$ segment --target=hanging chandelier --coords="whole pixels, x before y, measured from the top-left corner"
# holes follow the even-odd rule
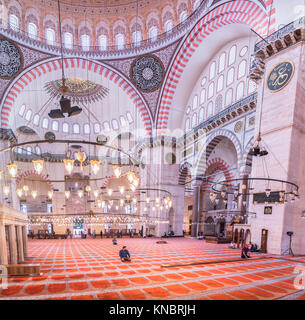
[[[18,172],[18,165],[15,163],[11,163],[7,165],[7,168],[10,175],[14,178],[17,176]]]
[[[43,159],[39,159],[37,160],[32,160],[32,164],[33,162],[34,169],[37,173],[39,175],[41,174],[43,170],[44,161]]]

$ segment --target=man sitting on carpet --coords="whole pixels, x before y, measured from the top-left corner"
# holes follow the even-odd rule
[[[131,261],[129,252],[126,248],[126,246],[123,246],[119,253],[120,258],[122,262],[129,261],[129,262]]]
[[[246,259],[250,258],[250,245],[245,245],[241,252],[241,257],[242,259]]]

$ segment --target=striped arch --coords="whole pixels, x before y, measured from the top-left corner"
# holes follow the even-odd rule
[[[235,0],[220,5],[211,11],[199,21],[188,35],[178,51],[169,71],[163,90],[159,105],[157,121],[157,132],[161,134],[163,132],[167,129],[170,111],[173,99],[180,79],[185,69],[193,54],[205,38],[216,30],[224,26],[232,24],[244,24],[248,25],[258,33],[264,35],[266,34],[268,27],[268,16],[263,8],[251,0]]]
[[[204,175],[205,176],[217,173],[218,172],[223,172],[223,173],[225,177],[226,181],[228,181],[234,178],[234,175],[232,171],[228,171],[230,168],[229,164],[224,160],[218,157],[210,160],[207,163],[207,168]],[[213,177],[204,181],[201,187],[201,190],[208,191],[210,191],[214,180]],[[209,170],[213,165],[213,169],[214,170],[210,171]]]
[[[34,175],[39,177],[40,178],[48,184],[51,190],[55,189],[54,188],[54,185],[52,184],[47,176],[42,173],[38,174],[35,170],[29,170],[25,171],[19,175],[18,176],[16,179],[16,185],[19,185],[20,181],[24,178]]]
[[[100,63],[81,58],[65,58],[64,61],[66,69],[73,68],[85,69],[97,73],[103,77],[112,81],[115,83],[125,91],[136,106],[144,123],[144,126],[148,134],[150,135],[152,131],[152,125],[151,116],[148,108],[143,99],[133,86],[124,77],[108,67]],[[9,128],[9,118],[15,102],[17,98],[22,92],[33,80],[38,78],[44,74],[54,71],[62,69],[62,63],[60,58],[54,58],[54,59],[43,62],[25,71],[17,78],[14,81],[11,85],[7,93],[4,97],[1,110],[1,128]]]
[[[265,0],[266,10],[268,18],[270,22],[270,25],[268,35],[269,35],[275,32],[276,31],[275,27],[276,19],[274,3],[274,0]]]
[[[191,171],[189,170],[193,167],[192,166],[190,163],[186,162],[184,163],[180,166],[179,171],[178,184],[181,185],[185,185],[187,174]]]
[[[197,177],[201,176],[206,172],[208,160],[212,152],[216,146],[224,137],[229,139],[233,144],[235,148],[237,154],[237,158],[238,168],[240,164],[242,157],[242,150],[241,145],[238,139],[235,134],[234,135],[231,131],[224,129],[220,129],[213,132],[215,133],[210,134],[207,138],[204,146],[198,155],[195,167],[195,176]]]

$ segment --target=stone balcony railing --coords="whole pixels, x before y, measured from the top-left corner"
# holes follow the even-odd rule
[[[149,52],[155,51],[172,43],[173,43],[187,34],[194,26],[199,19],[207,13],[209,9],[208,5],[210,1],[202,0],[200,6],[184,21],[180,23],[169,31],[161,34],[156,37],[132,43],[126,44],[120,48],[117,46],[107,46],[103,51],[97,46],[91,46],[83,50],[82,46],[74,44],[72,49],[63,48],[63,53],[66,57],[73,56],[79,56],[94,59],[109,59],[140,55]],[[27,32],[20,30],[15,31],[10,28],[7,21],[1,21],[0,28],[0,33],[9,38],[17,42],[19,42],[36,49],[49,53],[57,55],[61,54],[60,42],[56,42],[52,45],[48,44],[45,38],[37,37],[34,39],[30,37]]]

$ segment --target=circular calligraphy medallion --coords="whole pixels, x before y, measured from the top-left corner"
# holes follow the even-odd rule
[[[13,76],[20,70],[22,62],[21,58],[21,54],[16,46],[8,40],[0,39],[0,77],[5,78],[9,78]]]
[[[287,60],[279,63],[272,69],[267,78],[266,83],[266,84],[268,88],[271,92],[276,92],[284,88],[290,81],[294,73],[294,65],[292,61]]]
[[[134,82],[139,89],[146,91],[153,91],[159,88],[160,84],[161,85],[164,74],[164,68],[161,61],[156,57],[151,55],[147,55],[139,58],[132,64],[131,69],[131,76]]]

